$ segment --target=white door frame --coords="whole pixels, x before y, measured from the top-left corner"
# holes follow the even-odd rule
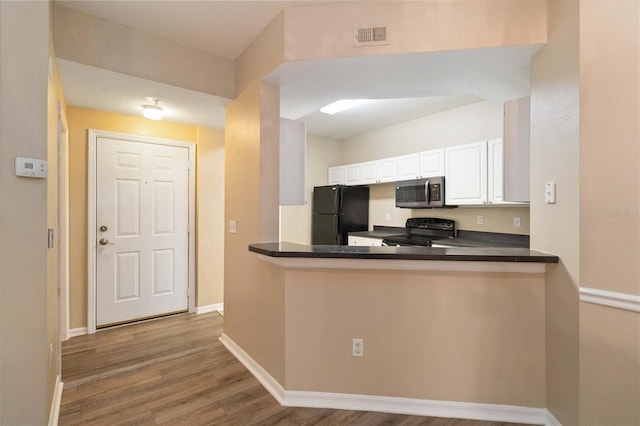
[[[64,109],[59,100],[57,105],[58,123],[57,147],[58,169],[58,188],[57,192],[58,206],[58,275],[59,301],[59,316],[60,320],[59,331],[60,341],[66,341],[70,336],[69,307],[69,166],[68,153],[69,141],[68,124]]]
[[[96,218],[96,192],[97,176],[96,172],[97,150],[97,141],[99,137],[136,142],[188,148],[189,152],[189,168],[188,172],[189,188],[189,222],[188,231],[189,235],[188,252],[188,296],[189,312],[195,312],[195,187],[196,147],[195,143],[175,140],[126,134],[99,130],[89,129],[88,136],[88,209],[87,227],[88,243],[88,275],[87,279],[88,285],[87,295],[88,299],[87,312],[87,330],[88,334],[96,333],[96,285],[97,281],[96,272],[97,229]]]

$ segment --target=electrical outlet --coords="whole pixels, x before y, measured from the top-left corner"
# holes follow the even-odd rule
[[[355,357],[363,357],[363,350],[364,352],[363,343],[363,339],[361,338],[353,338],[352,343],[352,356]]]
[[[513,220],[513,226],[516,227],[520,227],[521,225],[521,218],[519,217],[514,217]]]
[[[482,225],[484,223],[484,219],[483,216],[477,216],[477,224]]]
[[[385,215],[385,219],[386,221],[390,221],[391,219],[391,214],[387,212]]]

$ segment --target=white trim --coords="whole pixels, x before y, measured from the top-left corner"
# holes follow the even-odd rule
[[[82,327],[78,328],[70,329],[68,333],[68,338],[77,337],[75,336],[80,336],[88,334],[88,328],[86,327]]]
[[[58,277],[59,299],[59,316],[60,320],[59,335],[60,342],[69,339],[69,329],[70,325],[69,314],[69,201],[69,134],[68,123],[64,109],[60,100],[57,103],[57,134],[58,188],[57,193],[58,209],[57,213],[58,221]]]
[[[219,304],[214,304],[196,307],[195,312],[197,314],[203,314],[213,312],[219,312],[224,310],[224,303],[217,303]]]
[[[195,312],[195,224],[196,144],[192,142],[135,135],[98,130],[88,129],[88,173],[87,177],[88,207],[87,228],[88,232],[87,261],[87,301],[87,331],[90,335],[96,332],[96,250],[97,245],[96,236],[96,191],[97,178],[96,174],[97,140],[100,137],[160,145],[183,147],[189,150],[189,200],[189,241],[188,304],[189,312]]]
[[[640,312],[640,296],[624,293],[614,292],[605,290],[582,287],[580,287],[580,301],[601,305],[614,308],[636,312]]]
[[[53,397],[50,409],[50,413],[48,425],[51,426],[57,426],[59,418],[61,401],[64,385],[64,384],[61,380],[60,374],[58,374],[56,380]]]
[[[285,392],[283,387],[247,353],[230,338],[225,333],[224,332],[218,340],[244,365],[276,400],[281,405],[285,405]]]
[[[536,408],[506,405],[449,401],[425,400],[420,399],[380,396],[321,392],[295,391],[286,390],[265,370],[249,355],[224,333],[219,339],[222,343],[256,378],[277,401],[284,406],[373,411],[400,414],[439,417],[458,418],[476,420],[508,422],[536,424],[543,425],[552,418],[556,419],[544,408]]]
[[[545,426],[562,426],[562,425],[551,412],[548,409],[544,411],[546,411],[545,420]]]
[[[365,270],[440,271],[465,272],[505,272],[528,273],[546,273],[545,263],[531,262],[491,262],[469,261],[446,261],[422,260],[376,259],[332,258],[273,257],[260,254],[259,259],[287,268],[330,269],[361,269]]]

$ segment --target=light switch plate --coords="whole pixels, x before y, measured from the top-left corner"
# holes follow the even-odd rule
[[[237,232],[237,221],[235,220],[229,220],[229,233],[234,234],[238,233]]]
[[[547,182],[545,185],[545,203],[550,204],[554,204],[556,201],[556,186],[554,182]]]

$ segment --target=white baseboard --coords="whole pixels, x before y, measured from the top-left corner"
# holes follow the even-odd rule
[[[549,410],[546,410],[545,425],[546,426],[562,426],[562,425]]]
[[[508,422],[543,425],[547,424],[556,426],[560,423],[547,423],[551,420],[557,422],[551,413],[544,408],[536,408],[517,406],[464,402],[429,400],[381,396],[320,392],[292,391],[286,390],[265,370],[249,355],[224,333],[219,339],[222,343],[256,378],[282,406],[324,408],[351,410],[359,410],[434,417],[460,418],[474,420]]]
[[[196,308],[196,314],[202,314],[212,312],[219,312],[224,310],[224,303],[217,303],[219,304],[214,304],[197,307]]]
[[[57,426],[58,424],[60,409],[62,394],[64,385],[61,381],[61,376],[57,375],[53,398],[51,403],[50,414],[48,425],[51,426]]]
[[[70,329],[67,333],[68,338],[84,335],[86,335],[88,331],[88,328],[86,327],[82,327],[78,328]]]
[[[247,368],[266,389],[277,401],[281,405],[286,405],[284,396],[285,392],[283,387],[247,353],[231,339],[227,335],[223,333],[219,339],[222,344]]]

